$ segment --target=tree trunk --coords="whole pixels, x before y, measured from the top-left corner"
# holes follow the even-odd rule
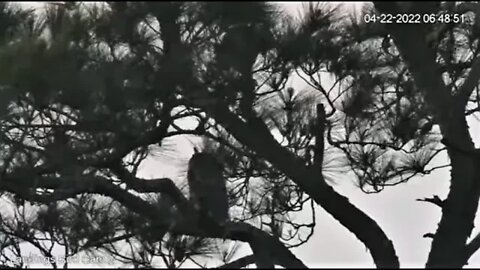
[[[391,34],[418,87],[424,94],[425,98],[432,110],[435,118],[439,124],[444,141],[446,141],[448,153],[451,161],[451,182],[450,191],[442,209],[442,217],[433,241],[426,267],[461,267],[466,263],[465,248],[467,239],[471,233],[479,199],[478,182],[474,155],[468,153],[474,153],[474,147],[464,115],[465,103],[452,94],[443,82],[441,73],[433,52],[426,44],[426,38],[421,25],[402,25],[388,24],[387,29]],[[393,14],[399,11],[391,3],[375,2],[375,6],[380,12]],[[415,13],[415,3],[410,12]]]

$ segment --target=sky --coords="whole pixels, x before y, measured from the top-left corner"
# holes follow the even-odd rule
[[[431,239],[421,237],[427,233],[434,233],[440,218],[440,208],[427,203],[415,201],[418,199],[437,195],[441,198],[445,198],[447,194],[449,185],[449,169],[445,168],[423,177],[417,177],[406,183],[393,187],[388,187],[379,194],[366,194],[360,191],[354,184],[353,180],[343,179],[333,186],[336,191],[349,198],[350,202],[374,219],[393,242],[402,267],[424,267],[431,244]],[[362,243],[351,233],[320,207],[315,207],[317,211],[315,233],[311,240],[306,244],[292,251],[309,267],[374,267],[371,256]],[[193,152],[191,140],[182,138],[175,141],[173,147],[176,157],[180,154],[181,158],[169,163],[170,157],[164,156],[149,159],[145,161],[139,176],[148,178],[161,177],[170,177],[179,181],[184,177],[179,167],[184,166]],[[301,2],[279,2],[290,14],[298,16]],[[472,136],[477,146],[480,146],[480,124],[469,119]],[[359,2],[342,2],[344,6],[344,12],[349,12],[363,3]],[[466,267],[480,267],[480,256],[477,252],[470,260],[470,264]],[[444,164],[448,161],[446,156],[440,156],[433,163],[438,164]],[[475,226],[480,225],[480,219],[476,218]],[[294,86],[302,87],[301,82],[296,82]],[[474,235],[479,229],[474,229]],[[34,1],[32,5],[38,5]]]

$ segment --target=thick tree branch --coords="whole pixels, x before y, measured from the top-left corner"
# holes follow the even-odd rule
[[[468,262],[468,260],[480,247],[480,233],[478,233],[466,246],[465,251],[466,255],[466,259]]]
[[[480,59],[478,56],[474,61],[472,68],[471,68],[468,76],[460,88],[456,98],[457,98],[459,103],[463,105],[459,106],[465,107],[472,93],[476,86],[478,86],[480,78]]]
[[[423,25],[404,25],[390,24],[386,26],[409,69],[419,89],[423,91],[426,100],[433,113],[436,121],[439,125],[443,138],[450,142],[454,142],[455,146],[461,149],[473,150],[474,146],[471,138],[464,114],[464,102],[458,102],[444,84],[439,66],[436,62],[436,57],[433,51],[427,46],[425,38],[426,30]],[[466,262],[464,256],[465,243],[473,228],[473,222],[478,205],[479,190],[477,178],[479,173],[475,166],[475,162],[472,157],[454,150],[447,146],[452,168],[450,192],[444,204],[442,218],[432,243],[432,247],[426,267],[462,267]],[[400,12],[398,5],[382,2],[374,2],[376,8],[381,12],[394,14]],[[409,12],[416,13],[421,6],[421,2],[412,2]],[[479,80],[475,77],[471,77],[470,81]],[[470,87],[470,82],[464,88]]]
[[[146,193],[153,192],[158,193],[167,194],[180,209],[182,212],[187,213],[190,211],[189,207],[189,203],[187,199],[183,196],[182,192],[178,189],[171,179],[167,178],[149,179],[148,180],[144,179],[138,178],[133,175],[124,167],[120,163],[116,163],[109,166],[112,170],[122,181],[126,183],[127,187],[141,193]]]
[[[204,108],[208,114],[209,114],[240,142],[256,152],[267,160],[284,173],[297,184],[321,206],[338,221],[353,233],[355,234],[357,238],[365,244],[370,251],[374,261],[378,267],[386,267],[390,268],[399,267],[399,263],[392,243],[375,221],[349,202],[347,198],[335,192],[332,187],[326,184],[321,173],[317,170],[305,166],[303,162],[277,143],[263,122],[257,118],[252,118],[249,124],[243,121],[220,103],[215,106]]]

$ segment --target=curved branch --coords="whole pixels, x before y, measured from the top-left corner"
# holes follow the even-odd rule
[[[243,121],[221,104],[204,108],[208,114],[212,116],[231,134],[240,142],[256,152],[261,156],[265,158],[277,168],[284,173],[309,195],[332,216],[353,233],[355,234],[357,238],[365,244],[371,253],[375,264],[379,267],[385,267],[392,268],[399,267],[399,262],[393,244],[376,222],[363,212],[350,203],[348,199],[334,191],[325,181],[322,174],[312,168],[307,168],[301,160],[277,143],[263,122],[259,118],[254,118],[248,123]]]

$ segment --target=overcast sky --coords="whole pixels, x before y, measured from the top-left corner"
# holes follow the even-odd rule
[[[351,202],[366,213],[377,222],[393,242],[400,260],[402,267],[424,267],[430,246],[432,240],[421,237],[426,233],[434,233],[440,217],[440,212],[439,208],[427,203],[414,201],[417,199],[437,195],[444,199],[447,195],[449,183],[449,168],[439,170],[428,176],[414,178],[410,182],[394,187],[387,188],[379,194],[364,194],[354,185],[353,180],[343,179],[333,186],[341,194],[348,197]],[[303,246],[293,251],[308,267],[374,267],[371,256],[363,244],[341,225],[319,207],[317,207],[315,234],[309,242]],[[173,163],[167,164],[168,157],[163,156],[146,161],[140,176],[147,177],[170,177],[181,180],[182,176],[178,170],[178,166],[186,163],[192,152],[192,145],[187,139],[180,139],[175,145],[174,153],[181,153],[183,158]],[[298,9],[302,4],[298,2],[278,2],[294,15],[298,15]],[[480,147],[480,124],[470,122],[471,128],[476,145]],[[470,261],[469,267],[480,267],[480,257],[477,252]],[[435,164],[444,164],[448,161],[445,156],[435,159]],[[359,5],[358,2],[345,2],[346,10],[351,10],[353,5]],[[477,217],[476,225],[480,224]],[[296,87],[302,87],[300,82]],[[475,229],[474,234],[479,230]]]

